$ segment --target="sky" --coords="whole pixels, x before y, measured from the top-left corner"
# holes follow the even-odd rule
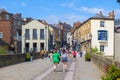
[[[65,22],[71,25],[73,25],[73,23],[78,21],[82,22],[85,21],[91,17],[95,15],[101,11],[102,11],[105,16],[108,16],[108,13],[114,10],[115,18],[116,19],[120,18],[120,4],[116,2],[118,1],[116,0],[0,0],[0,8],[4,8],[7,11],[14,14],[19,13],[21,13],[23,18],[30,17],[35,18],[33,19],[38,19],[45,20],[50,24],[56,24],[59,22],[57,21]]]

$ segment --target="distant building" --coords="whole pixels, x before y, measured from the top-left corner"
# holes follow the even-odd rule
[[[14,35],[13,37],[14,32],[12,31],[14,31],[13,20],[13,14],[10,13],[5,10],[6,9],[0,8],[0,38],[2,42],[0,42],[0,43],[4,42],[5,43],[1,44],[0,45],[1,46],[8,50],[13,50],[14,46],[14,41],[13,43],[14,39],[13,41]]]

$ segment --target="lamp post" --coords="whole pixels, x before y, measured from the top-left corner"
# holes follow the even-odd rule
[[[45,50],[47,50],[47,34],[48,36],[47,30],[47,26],[45,26],[45,35],[46,33],[45,38]]]
[[[26,53],[26,35],[24,34],[23,38],[24,36],[24,53]]]
[[[89,36],[90,42],[90,55],[92,52],[92,34],[90,32]]]

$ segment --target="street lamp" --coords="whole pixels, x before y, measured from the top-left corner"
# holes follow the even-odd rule
[[[90,42],[90,55],[92,52],[92,34],[90,32],[89,36]]]
[[[24,53],[26,53],[26,35],[24,34],[23,38],[24,36]]]

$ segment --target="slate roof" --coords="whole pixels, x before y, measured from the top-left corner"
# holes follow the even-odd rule
[[[97,14],[91,18],[102,18],[100,19],[104,18],[108,19],[108,17],[101,14]]]

